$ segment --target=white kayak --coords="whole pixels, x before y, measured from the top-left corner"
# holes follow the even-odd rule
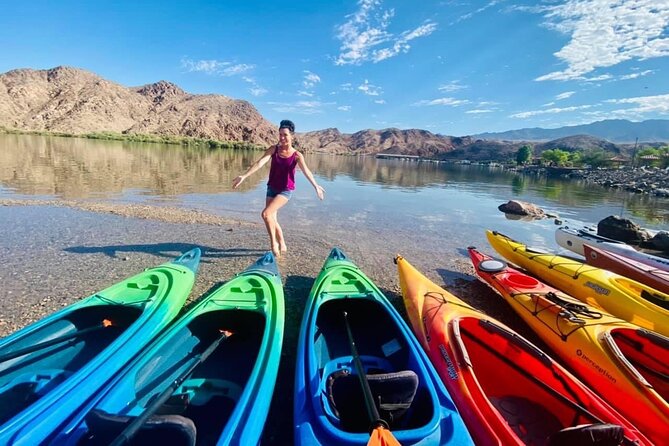
[[[669,271],[669,259],[663,258],[639,251],[630,245],[619,241],[601,236],[589,228],[573,228],[566,226],[562,226],[556,230],[555,237],[557,244],[560,246],[585,257],[583,244],[588,244],[595,247],[624,256],[658,269],[665,271]]]

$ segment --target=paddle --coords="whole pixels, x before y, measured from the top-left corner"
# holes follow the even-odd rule
[[[368,446],[400,446],[400,444],[390,431],[388,423],[380,417],[379,413],[373,400],[373,396],[360,358],[357,349],[348,320],[347,314],[344,310],[343,314],[349,342],[351,349],[355,367],[363,392],[364,399],[370,425],[370,438],[368,442]]]
[[[199,365],[207,359],[218,347],[221,343],[232,335],[232,332],[220,330],[220,335],[206,350],[192,358],[190,362],[179,376],[161,393],[156,397],[150,405],[145,408],[144,412],[132,420],[111,444],[111,446],[121,446],[128,442],[140,430],[142,426],[151,416],[155,414],[158,410],[171,396],[181,385],[195,369]]]
[[[94,332],[111,326],[114,326],[110,320],[104,319],[100,324],[70,333],[39,343],[17,350],[0,355],[0,363],[28,354],[50,346],[59,344],[68,340]]]

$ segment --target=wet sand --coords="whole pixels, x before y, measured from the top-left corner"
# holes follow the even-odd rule
[[[202,262],[188,305],[205,295],[256,260],[268,247],[264,224],[232,220],[198,211],[152,206],[66,201],[0,200],[0,253],[4,261],[0,274],[4,297],[0,310],[0,336],[4,336],[61,308],[146,268],[163,263],[196,246],[203,250]],[[429,246],[417,246],[409,240],[396,240],[380,229],[365,234],[364,244],[359,234],[352,230],[347,238],[318,229],[294,231],[286,221],[282,223],[290,251],[279,261],[286,299],[286,325],[279,374],[262,444],[292,444],[292,398],[297,341],[304,305],[313,281],[332,247],[337,245],[372,279],[400,312],[404,314],[395,265],[392,260],[399,245],[403,256],[434,281],[469,303],[504,322],[543,348],[544,347],[500,297],[476,279],[470,262],[462,253],[463,247],[452,247],[452,252],[436,252]]]

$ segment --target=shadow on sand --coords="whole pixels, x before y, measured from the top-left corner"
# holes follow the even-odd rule
[[[172,243],[161,243],[151,244],[129,245],[89,246],[79,246],[66,248],[65,251],[78,254],[85,254],[102,253],[110,257],[116,258],[120,253],[131,253],[142,252],[166,258],[174,258],[181,254],[198,246],[202,251],[202,258],[205,262],[207,258],[214,259],[233,257],[256,257],[262,255],[265,251],[257,249],[237,248],[232,248],[224,249],[204,246],[187,243],[174,242]]]

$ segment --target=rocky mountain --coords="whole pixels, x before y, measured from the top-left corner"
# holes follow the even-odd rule
[[[218,95],[197,95],[189,94],[170,82],[163,81],[139,87],[130,88],[111,82],[84,70],[68,67],[59,67],[47,70],[18,69],[0,75],[0,126],[19,130],[60,132],[78,134],[106,131],[118,133],[135,133],[185,136],[244,142],[265,145],[272,143],[279,137],[276,126],[264,119],[251,103]]]
[[[477,138],[513,141],[546,141],[576,135],[586,135],[618,143],[633,143],[637,140],[644,143],[669,141],[669,120],[647,120],[639,122],[632,122],[627,120],[617,119],[615,120],[604,120],[584,125],[559,127],[555,129],[533,128],[526,128],[494,133],[484,133],[476,135]]]
[[[173,83],[162,81],[138,87],[125,87],[106,80],[89,71],[68,67],[59,67],[47,70],[18,69],[0,75],[0,127],[29,131],[44,131],[80,134],[106,131],[129,134],[149,134],[193,137],[246,142],[265,146],[276,142],[278,134],[275,124],[269,122],[248,102],[219,95],[196,95],[187,93]],[[484,134],[490,137],[470,136],[459,137],[435,134],[425,130],[391,128],[380,130],[367,129],[351,134],[345,134],[334,128],[297,134],[297,144],[302,150],[349,154],[371,154],[380,153],[414,155],[440,159],[501,160],[512,158],[519,147],[525,144],[533,144],[535,155],[553,147],[569,150],[601,149],[616,154],[630,155],[633,150],[633,144],[615,144],[596,136],[588,136],[587,132],[573,133],[579,128],[601,129],[625,128],[626,123],[639,130],[642,123],[655,130],[658,138],[666,133],[665,141],[669,141],[669,121],[646,121],[639,123],[618,120],[595,123],[591,125],[551,130],[569,133],[551,141],[537,143],[532,141],[534,128],[499,134]],[[518,139],[500,140],[493,135],[524,136]]]
[[[428,131],[416,129],[401,130],[396,128],[390,128],[376,131],[369,129],[350,134],[344,134],[331,127],[330,129],[299,134],[298,140],[300,146],[313,151],[323,151],[335,153],[368,154],[380,152],[394,154],[416,155],[426,157],[438,157],[453,150],[458,146],[472,142],[470,137],[461,138],[434,134]]]

